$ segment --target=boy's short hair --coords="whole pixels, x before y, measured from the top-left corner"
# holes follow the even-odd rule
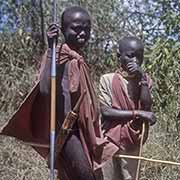
[[[118,43],[120,49],[120,45],[124,45],[123,44],[128,42],[126,41],[133,41],[137,42],[137,43],[139,46],[139,48],[137,49],[142,50],[140,49],[144,50],[144,45],[142,41],[140,40],[142,39],[140,39],[135,36],[126,36],[122,38],[121,38]]]
[[[64,10],[61,16],[61,27],[64,28],[66,27],[65,18],[67,15],[73,14],[77,12],[80,12],[90,17],[89,13],[88,12],[88,11],[83,8],[79,6],[71,6],[73,7],[69,7]]]

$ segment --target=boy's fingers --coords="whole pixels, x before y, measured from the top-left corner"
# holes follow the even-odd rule
[[[59,25],[55,24],[53,24],[48,27],[48,31],[51,31],[55,29],[58,30],[60,29]]]
[[[139,70],[136,68],[138,67],[133,64],[129,64],[127,67],[128,69],[132,71],[133,70],[134,71]]]
[[[47,36],[51,38],[54,37],[55,37],[59,35],[59,31],[57,29],[53,29],[55,30],[49,31],[47,32]]]
[[[157,118],[153,117],[150,122],[150,125],[154,125],[156,123],[156,119]]]
[[[55,30],[50,31],[46,32],[49,34],[56,33],[56,34],[60,32],[59,31],[55,29]]]
[[[49,25],[49,27],[54,27],[52,26],[59,27],[59,25],[57,24],[52,23],[52,24]]]
[[[57,34],[49,34],[48,37],[52,38],[57,36]]]
[[[57,28],[53,28],[55,27],[48,29],[48,33],[50,31],[59,31],[59,29]]]

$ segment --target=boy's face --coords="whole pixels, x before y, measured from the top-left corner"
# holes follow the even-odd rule
[[[82,48],[89,39],[90,38],[91,24],[90,18],[87,14],[80,12],[76,12],[65,16],[64,21],[64,27],[62,27],[62,33],[63,33],[65,38],[65,42],[70,46],[76,49]]]
[[[136,41],[132,40],[126,40],[128,41],[121,42],[119,45],[119,49],[117,53],[118,61],[118,62],[122,67],[125,71],[128,71],[128,67],[127,67],[129,63],[132,63],[138,65],[136,66],[141,66],[141,65],[143,61],[143,50]]]

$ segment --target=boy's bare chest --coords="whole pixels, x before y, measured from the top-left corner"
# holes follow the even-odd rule
[[[139,100],[140,96],[140,87],[138,83],[138,82],[131,81],[129,80],[127,84],[127,91],[128,95],[130,98],[135,104],[136,105],[138,105]]]

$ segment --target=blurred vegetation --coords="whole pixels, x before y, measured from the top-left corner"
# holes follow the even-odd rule
[[[151,128],[149,139],[144,148],[144,156],[153,158],[180,162],[180,158],[179,154],[180,148],[180,139],[179,132],[180,124],[177,115],[180,110],[180,41],[180,2],[177,0],[102,0],[97,1],[93,0],[58,0],[58,20],[64,8],[71,5],[80,5],[88,9],[92,17],[93,22],[92,37],[86,49],[88,62],[92,65],[92,73],[97,83],[100,75],[104,73],[113,71],[116,66],[116,45],[118,40],[125,35],[135,35],[141,38],[144,42],[146,47],[144,67],[151,76],[154,82],[153,92],[154,106],[153,108],[157,117],[157,122],[155,126]],[[0,94],[0,116],[1,114],[0,127],[10,118],[32,87],[37,78],[41,55],[44,51],[46,47],[46,43],[45,31],[48,25],[52,22],[51,13],[52,5],[50,0],[45,1],[39,0],[8,0],[6,1],[0,0],[0,81],[1,85]],[[48,179],[47,167],[41,157],[36,153],[32,149],[13,139],[0,136],[0,175],[0,180],[20,179],[31,180]],[[180,177],[180,167],[144,162],[141,169],[141,180],[178,180]],[[60,37],[60,41],[64,38]]]

